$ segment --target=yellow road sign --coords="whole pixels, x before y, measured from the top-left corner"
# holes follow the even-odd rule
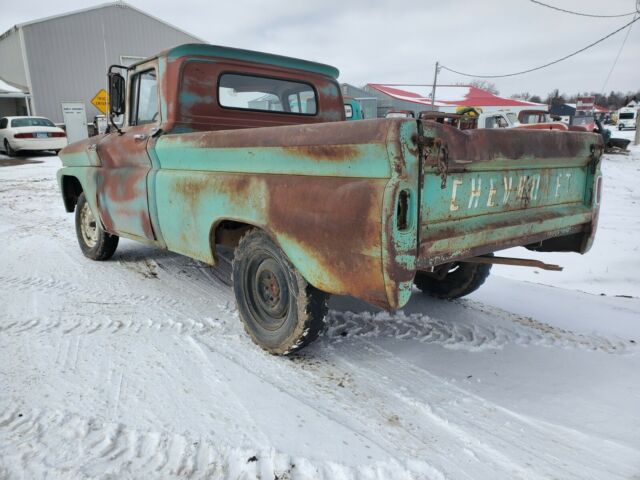
[[[94,106],[104,114],[106,114],[108,110],[108,95],[105,89],[101,89],[93,98],[91,102]]]

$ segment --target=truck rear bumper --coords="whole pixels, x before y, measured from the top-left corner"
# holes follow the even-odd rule
[[[590,234],[593,211],[583,204],[552,206],[513,211],[490,215],[492,219],[472,217],[452,222],[442,222],[428,225],[422,229],[417,262],[417,269],[425,269],[454,260],[480,255],[511,247],[529,245],[553,238],[584,232],[585,236]]]

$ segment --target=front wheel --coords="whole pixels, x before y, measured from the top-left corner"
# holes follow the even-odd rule
[[[81,193],[76,206],[75,223],[78,242],[83,254],[90,259],[100,261],[109,259],[115,253],[119,240],[118,236],[109,234],[102,229],[100,222],[96,220],[85,197],[85,193]]]
[[[621,131],[624,129],[624,125],[623,124],[619,124],[621,125],[618,125],[618,130]]]
[[[327,310],[327,294],[309,285],[287,258],[284,253],[265,232],[258,230],[250,230],[240,241],[235,251],[233,263],[233,287],[239,313],[245,329],[255,343],[268,352],[275,355],[286,355],[301,349],[316,339],[324,327],[324,320]]]
[[[488,264],[461,262],[454,262],[436,267],[433,272],[418,271],[414,279],[414,284],[424,293],[438,298],[447,299],[453,299],[463,297],[477,290],[485,281],[489,275],[492,265]]]

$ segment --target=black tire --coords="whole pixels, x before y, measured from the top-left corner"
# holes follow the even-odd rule
[[[76,206],[75,219],[76,232],[79,245],[84,255],[93,260],[101,261],[106,260],[113,256],[118,246],[119,237],[108,233],[103,230],[99,222],[95,219],[87,202],[84,193],[81,193]]]
[[[308,284],[287,258],[285,254],[265,232],[255,229],[244,235],[235,250],[233,265],[233,287],[239,313],[245,329],[255,343],[268,352],[275,355],[287,355],[301,349],[316,339],[324,328],[324,318],[327,312],[327,294]]]
[[[477,290],[485,281],[489,275],[492,265],[487,264],[460,262],[455,262],[437,267],[435,272],[430,272],[418,271],[414,279],[414,284],[424,293],[437,298],[446,299],[453,299],[465,296]]]
[[[618,130],[621,131],[624,129],[624,125],[620,124],[622,125],[618,125]]]
[[[6,138],[4,141],[4,147],[6,154],[10,157],[15,157],[17,153],[11,146],[8,140]]]

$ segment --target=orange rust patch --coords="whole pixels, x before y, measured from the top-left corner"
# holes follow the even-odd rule
[[[348,161],[359,155],[359,149],[351,145],[318,145],[316,146],[298,146],[285,148],[284,153],[297,157],[305,157],[320,161]]]
[[[299,244],[328,274],[331,284],[315,286],[331,293],[352,295],[384,308],[388,308],[382,269],[381,233],[380,229],[382,202],[386,181],[338,178],[293,176],[272,176],[265,180],[268,191],[267,224],[275,234],[281,233]]]

